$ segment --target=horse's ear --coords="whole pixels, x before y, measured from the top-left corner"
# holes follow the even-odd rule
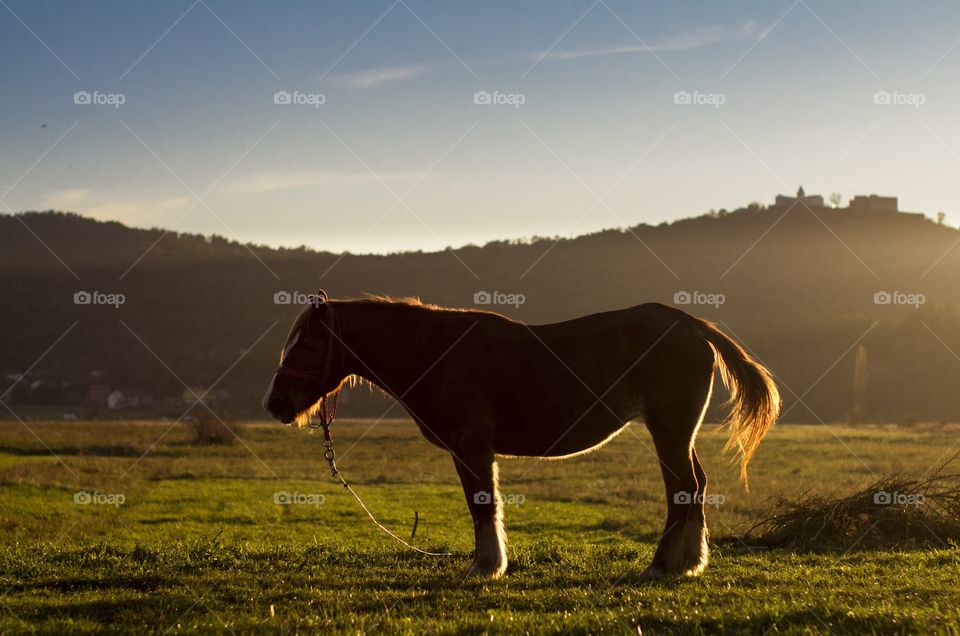
[[[318,293],[309,295],[309,305],[314,309],[309,314],[306,325],[306,332],[316,331],[322,333],[322,329],[318,330],[317,327],[311,327],[314,323],[321,322],[325,322],[328,311],[327,296],[322,289]]]
[[[311,294],[309,297],[309,304],[312,305],[315,310],[326,310],[328,299],[326,292],[321,289],[315,294]]]

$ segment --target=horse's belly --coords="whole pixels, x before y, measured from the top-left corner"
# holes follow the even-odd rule
[[[570,425],[547,425],[533,426],[529,424],[502,428],[498,426],[494,447],[497,454],[506,455],[557,458],[585,453],[600,447],[617,435],[626,427],[626,422],[583,422]]]

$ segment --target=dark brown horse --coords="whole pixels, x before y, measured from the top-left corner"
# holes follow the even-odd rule
[[[347,378],[356,375],[380,387],[405,406],[427,440],[451,452],[475,526],[475,552],[468,574],[497,577],[507,569],[501,502],[497,492],[497,456],[563,457],[588,452],[610,440],[632,420],[643,418],[652,436],[666,486],[667,516],[663,535],[645,577],[660,578],[666,574],[699,574],[707,564],[708,552],[703,502],[707,481],[693,445],[710,398],[715,368],[730,392],[729,445],[739,450],[743,478],[750,458],[779,413],[780,395],[768,371],[712,324],[666,305],[646,304],[553,324],[526,325],[492,312],[441,308],[410,300],[379,298],[328,301],[321,291],[320,301],[307,308],[294,323],[281,356],[281,365],[263,402],[267,411],[282,422],[306,424],[323,397],[338,390]]]

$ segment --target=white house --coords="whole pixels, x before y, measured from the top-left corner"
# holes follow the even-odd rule
[[[126,398],[122,392],[118,390],[115,390],[107,395],[106,401],[108,409],[114,410],[126,408],[128,406]]]

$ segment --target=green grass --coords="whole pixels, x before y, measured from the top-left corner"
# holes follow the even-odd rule
[[[662,485],[647,431],[634,426],[597,453],[563,462],[502,461],[501,484],[504,495],[523,502],[505,508],[511,566],[506,578],[494,582],[462,579],[472,545],[471,524],[449,456],[422,440],[410,422],[338,421],[335,427],[339,466],[380,520],[402,536],[409,536],[415,511],[421,517],[414,543],[422,548],[453,551],[454,557],[432,558],[407,551],[375,528],[352,498],[328,477],[318,436],[271,425],[249,424],[232,447],[191,447],[185,427],[164,422],[62,423],[0,423],[0,633],[176,632],[531,633],[667,633],[960,633],[960,551],[955,545],[905,552],[853,550],[846,553],[802,554],[751,551],[733,539],[715,545],[705,575],[648,585],[638,577],[652,555],[663,514]],[[710,493],[724,495],[723,503],[707,511],[714,538],[738,537],[779,496],[846,494],[894,471],[921,473],[936,464],[957,440],[957,428],[778,426],[764,443],[752,467],[750,493],[737,482],[736,469],[719,455],[724,436],[709,426],[697,446],[711,481]],[[74,503],[79,490],[124,497],[121,505]],[[273,496],[280,491],[307,497],[313,504],[277,505]]]

